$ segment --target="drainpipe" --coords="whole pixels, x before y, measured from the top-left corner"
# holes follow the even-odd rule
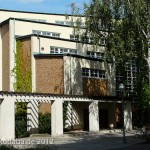
[[[71,53],[70,56],[70,95],[72,95],[72,62]]]
[[[16,33],[15,28],[15,17],[13,21],[14,26],[14,30],[13,35],[14,41],[13,45],[14,43],[14,69],[16,66],[16,44],[15,31]],[[14,79],[13,88],[14,92],[16,89],[15,85],[16,81],[16,74],[14,72]]]
[[[37,39],[39,40],[39,55],[41,53],[40,49],[41,45],[41,43],[39,35],[37,35]]]

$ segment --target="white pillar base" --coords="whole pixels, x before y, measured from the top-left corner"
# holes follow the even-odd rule
[[[63,101],[60,99],[56,99],[58,100],[54,100],[52,103],[51,108],[51,134],[52,136],[63,135]]]
[[[89,108],[89,131],[94,132],[100,131],[99,130],[99,111],[98,102],[96,101],[94,101],[90,103]]]
[[[124,105],[124,119],[125,129],[128,130],[132,130],[133,129],[132,124],[132,113],[131,102],[127,101]]]
[[[3,140],[11,140],[15,139],[15,99],[11,97],[8,96],[7,98],[6,96],[0,105],[0,139]]]
[[[28,134],[38,133],[38,102],[37,101],[33,101],[31,100],[27,105],[27,131],[30,133]]]

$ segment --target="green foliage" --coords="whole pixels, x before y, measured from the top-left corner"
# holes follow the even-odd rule
[[[149,94],[150,84],[149,70],[150,66],[149,59],[148,60],[149,55],[148,53],[150,50],[150,40],[149,36],[150,32],[150,5],[149,0],[136,0],[132,1],[120,0],[91,0],[89,4],[84,4],[83,14],[85,17],[85,26],[84,30],[80,24],[78,27],[78,34],[83,36],[90,36],[93,40],[93,46],[99,47],[100,40],[101,36],[107,38],[107,42],[105,54],[107,57],[114,58],[120,73],[123,77],[124,84],[126,84],[126,75],[125,70],[126,72],[125,64],[134,57],[137,59],[138,65],[138,81],[137,86],[138,84],[137,90],[138,96],[137,98],[141,103],[143,107],[150,107],[150,98]],[[75,10],[74,6],[72,10]],[[73,11],[75,13],[77,12]]]
[[[15,118],[15,130],[16,136],[17,138],[26,137],[28,135],[27,130],[27,103],[19,102],[16,103]]]
[[[44,113],[46,114],[39,113],[39,133],[46,133],[51,134],[51,113]]]
[[[14,69],[13,68],[12,72],[15,73],[16,78],[15,91],[20,92],[30,92],[32,91],[31,84],[31,67],[30,65],[32,64],[28,63],[28,60],[25,60],[23,57],[22,47],[22,43],[18,40],[17,39],[16,48],[16,65]]]
[[[14,104],[16,104],[16,110],[15,115],[21,117],[23,117],[27,115],[27,103],[22,102],[18,102]]]
[[[0,148],[0,150],[18,150],[12,146],[1,145]]]
[[[65,128],[66,122],[67,118],[68,120],[67,112],[68,102],[66,100],[63,104],[63,125]]]

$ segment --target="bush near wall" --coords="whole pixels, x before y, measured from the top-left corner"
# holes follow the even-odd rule
[[[51,134],[51,113],[44,113],[46,114],[39,113],[39,133],[44,134],[42,133],[46,133]]]
[[[16,103],[15,118],[15,129],[16,137],[19,138],[20,138],[28,136],[27,129],[27,103],[19,102]]]

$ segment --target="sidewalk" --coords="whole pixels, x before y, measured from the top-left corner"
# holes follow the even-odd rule
[[[64,136],[49,137],[51,136],[43,137],[36,137],[35,135],[31,137],[20,139],[21,140],[30,142],[33,141],[35,142],[31,144],[17,145],[19,144],[13,145],[17,148],[27,148],[45,147],[43,146],[47,147],[52,148],[52,150],[96,150],[101,150],[119,147],[122,147],[130,145],[139,143],[145,141],[144,139],[140,138],[136,138],[135,133],[135,131],[131,131],[126,133],[126,144],[123,143],[123,135],[121,131],[119,130],[113,131],[115,130],[103,130],[95,133],[91,132],[77,131],[68,132],[63,135]]]

